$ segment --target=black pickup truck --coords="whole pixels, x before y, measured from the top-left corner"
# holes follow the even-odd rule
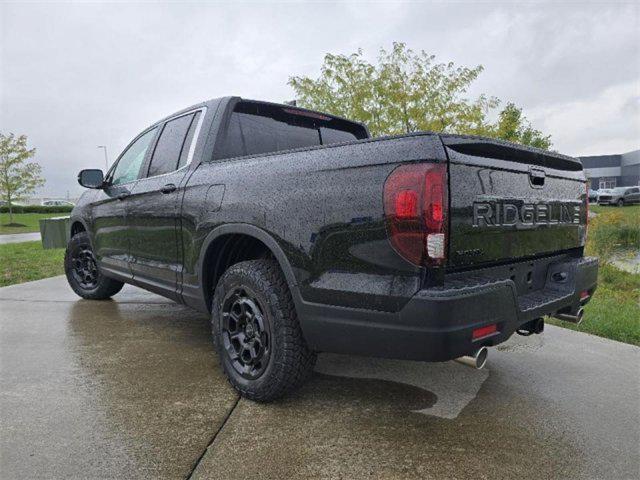
[[[491,139],[425,132],[372,139],[364,125],[330,115],[285,105],[227,97],[204,102],[163,119],[137,135],[105,175],[101,170],[82,170],[78,182],[89,188],[71,214],[71,239],[66,249],[65,268],[70,286],[84,299],[107,299],[128,282],[210,314],[214,341],[229,382],[245,396],[258,401],[272,400],[300,385],[311,374],[317,352],[331,352],[441,362],[467,355],[482,364],[488,347],[502,343],[517,331],[522,334],[541,333],[545,314],[577,323],[597,284],[597,259],[583,257],[588,218],[588,194],[581,163],[572,158]]]

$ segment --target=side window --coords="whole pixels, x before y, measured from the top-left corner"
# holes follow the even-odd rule
[[[111,184],[116,185],[126,183],[137,179],[148,149],[156,133],[157,127],[145,133],[136,140],[121,156],[112,174]]]
[[[165,124],[154,151],[148,171],[147,177],[150,177],[171,172],[177,169],[185,143],[186,137],[195,114],[190,114],[182,116],[170,121]]]
[[[191,150],[194,137],[200,118],[202,111],[196,112],[189,129],[184,143],[184,146],[180,155],[180,159],[178,164],[178,168],[183,167],[187,162],[190,149]]]

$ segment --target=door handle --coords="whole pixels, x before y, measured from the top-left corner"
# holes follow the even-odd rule
[[[171,184],[167,184],[160,188],[160,192],[164,194],[166,194],[174,192],[177,188],[175,184],[169,183]]]
[[[122,201],[128,197],[129,197],[130,193],[126,192],[128,193],[122,193],[118,195],[117,194],[117,199]]]

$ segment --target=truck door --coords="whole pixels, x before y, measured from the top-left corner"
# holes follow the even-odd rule
[[[97,194],[96,200],[92,204],[93,229],[94,233],[93,240],[94,251],[101,268],[125,277],[131,278],[129,251],[129,238],[127,230],[126,211],[130,196],[157,132],[157,127],[145,132],[132,142],[129,146],[120,156],[108,175],[106,181],[107,186]]]
[[[161,132],[152,154],[143,168],[143,175],[133,188],[127,206],[127,223],[130,242],[130,258],[134,282],[148,289],[177,300],[177,282],[182,269],[182,261],[178,246],[179,210],[187,167],[193,154],[192,141],[201,117],[201,111],[193,111],[173,118],[161,125]]]

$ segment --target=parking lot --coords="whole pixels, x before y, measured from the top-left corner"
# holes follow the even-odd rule
[[[321,354],[312,380],[298,393],[274,404],[262,405],[239,399],[223,377],[210,342],[207,317],[129,285],[111,301],[95,302],[77,299],[62,276],[0,289],[0,470],[2,478],[348,478],[637,478],[640,474],[639,348],[551,326],[542,336],[518,337],[490,352],[488,367],[480,372],[455,363],[428,364]]]

